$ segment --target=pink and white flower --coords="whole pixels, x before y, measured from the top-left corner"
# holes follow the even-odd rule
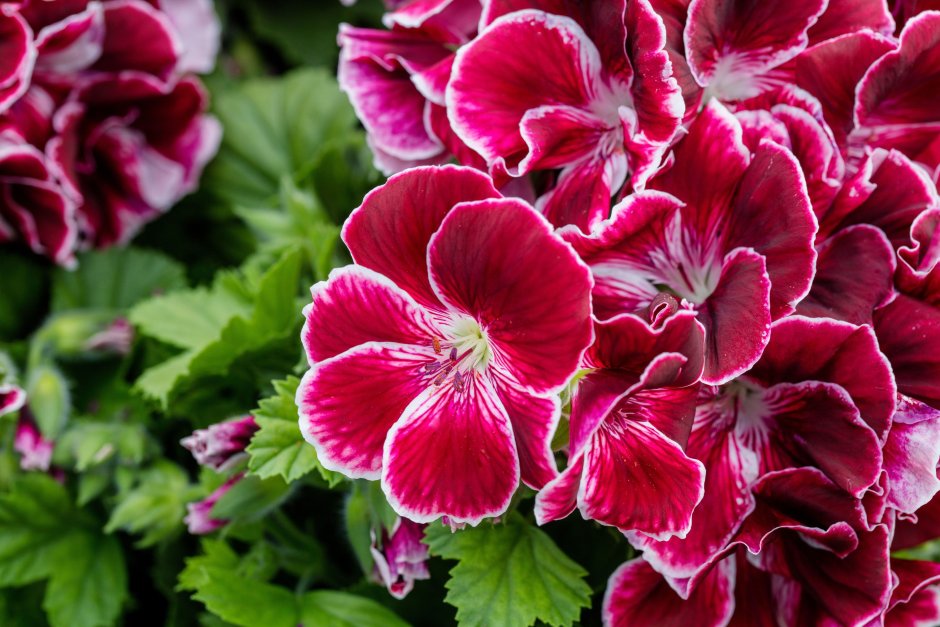
[[[686,138],[676,146],[673,166],[649,184],[659,190],[632,194],[614,209],[613,216],[587,237],[573,228],[561,231],[591,268],[595,278],[593,305],[597,317],[608,318],[621,313],[644,313],[659,293],[666,292],[695,312],[706,330],[705,383],[724,384],[756,362],[767,342],[771,322],[793,311],[797,302],[809,291],[816,255],[813,245],[816,225],[798,164],[789,152],[774,142],[763,141],[753,156],[743,144],[741,126],[721,104],[711,103],[696,120]]]
[[[199,429],[180,441],[181,445],[192,453],[197,462],[201,465],[220,471],[230,468],[244,457],[245,449],[258,429],[258,425],[251,415],[211,425],[204,429]]]
[[[34,421],[29,416],[21,416],[17,424],[13,447],[20,455],[20,467],[24,470],[36,470],[46,472],[50,469],[52,455],[54,450],[54,442],[44,438]]]
[[[489,2],[483,19],[488,25],[474,41],[458,51],[446,97],[448,117],[456,134],[484,158],[492,171],[517,176],[543,170],[560,171],[554,186],[536,205],[556,227],[572,224],[587,232],[609,214],[610,200],[628,180],[638,188],[659,168],[661,157],[677,132],[685,108],[666,53],[664,25],[646,0],[625,3],[621,0],[609,3],[539,2],[525,3],[536,8],[517,11],[518,2]]]
[[[595,342],[585,356],[584,367],[591,369],[579,382],[571,404],[568,468],[539,492],[536,503],[536,519],[540,524],[566,516],[579,506],[582,516],[625,530],[637,530],[661,539],[689,532],[693,510],[703,497],[704,469],[699,461],[687,457],[683,451],[691,429],[699,380],[703,367],[704,331],[691,312],[682,311],[665,320],[660,330],[652,330],[639,318],[626,314],[595,324]]]
[[[311,366],[297,393],[301,430],[325,467],[351,476],[378,480],[397,513],[416,522],[429,522],[445,515],[452,523],[475,523],[505,511],[521,477],[525,483],[538,489],[557,474],[549,442],[561,412],[555,393],[569,381],[592,338],[589,271],[535,210],[518,199],[501,198],[485,175],[469,168],[446,167],[409,169],[367,195],[345,224],[342,236],[357,265],[334,270],[328,280],[314,286],[302,338]]]
[[[187,514],[183,521],[191,535],[205,535],[213,532],[227,525],[230,521],[213,517],[211,513],[217,502],[236,484],[243,478],[244,473],[240,473],[231,477],[206,497],[201,500],[187,504]]]
[[[391,530],[382,530],[381,539],[373,533],[373,541],[370,550],[374,563],[373,577],[387,588],[390,594],[397,599],[403,599],[413,588],[415,580],[425,580],[430,578],[427,562],[430,556],[428,547],[422,542],[426,525],[421,524],[399,517]]]

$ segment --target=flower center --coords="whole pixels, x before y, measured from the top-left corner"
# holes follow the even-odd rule
[[[467,378],[478,372],[482,372],[492,358],[492,352],[484,331],[473,319],[462,318],[453,322],[448,330],[450,335],[449,342],[436,337],[430,341],[436,359],[423,365],[423,373],[434,376],[430,382],[437,387],[451,381],[456,391],[463,391]]]

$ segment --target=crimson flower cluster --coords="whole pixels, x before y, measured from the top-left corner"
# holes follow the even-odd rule
[[[802,0],[784,3],[737,0],[411,0],[389,8],[383,30],[342,27],[339,77],[367,131],[377,165],[393,176],[353,211],[342,232],[354,262],[313,287],[302,338],[310,366],[297,393],[301,429],[327,468],[380,482],[395,511],[411,521],[473,525],[505,513],[520,482],[538,491],[534,514],[541,525],[573,513],[620,530],[641,554],[611,575],[602,614],[609,625],[923,625],[940,623],[940,565],[894,557],[891,552],[940,536],[940,199],[940,13],[906,0]]]
[[[0,242],[19,241],[58,264],[71,265],[77,250],[126,242],[144,225],[195,188],[202,169],[217,149],[222,131],[216,121],[205,114],[208,96],[193,73],[211,71],[219,43],[219,25],[210,0],[0,0]]]

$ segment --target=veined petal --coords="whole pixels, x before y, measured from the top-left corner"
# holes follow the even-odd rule
[[[940,493],[928,503],[916,511],[914,517],[916,521],[905,518],[898,519],[892,544],[892,550],[899,550],[917,546],[934,539],[940,537]]]
[[[602,220],[608,216],[611,196],[623,184],[626,173],[626,158],[621,154],[615,154],[607,159],[592,156],[562,170],[554,188],[537,200],[536,206],[554,226],[559,228],[572,225],[585,232],[590,232]]]
[[[361,266],[348,266],[332,270],[328,280],[317,283],[311,289],[312,303],[304,309],[305,323],[301,337],[311,365],[339,354],[351,348],[371,341],[430,346],[433,338],[440,338],[442,333],[421,307],[406,293],[382,275]]]
[[[560,474],[542,488],[536,496],[534,511],[537,523],[541,525],[567,517],[575,510],[578,504],[578,495],[582,481],[583,467],[583,456],[577,455],[570,459],[568,467]]]
[[[881,230],[869,225],[855,225],[840,231],[822,243],[818,248],[817,270],[810,293],[797,307],[797,312],[802,315],[820,318],[828,317],[858,325],[871,323],[874,309],[884,303],[893,294],[893,280],[896,262],[894,249]]]
[[[698,84],[707,87],[720,98],[733,100],[751,97],[762,91],[760,84],[753,79],[794,57],[806,47],[808,40],[807,31],[826,8],[826,0],[814,0],[788,4],[784,6],[743,0],[693,0],[689,6],[689,18],[684,34],[684,39],[690,66]]]
[[[104,5],[105,36],[101,55],[92,67],[96,70],[111,72],[134,70],[151,74],[161,79],[168,79],[175,71],[182,52],[182,45],[171,22],[166,15],[146,3],[129,0],[117,0]]]
[[[494,388],[511,422],[519,458],[521,478],[526,485],[537,490],[556,477],[558,472],[551,446],[551,441],[557,427],[561,412],[560,400],[557,395],[540,396],[530,393],[504,373],[494,369],[492,375]]]
[[[880,441],[884,442],[895,408],[897,391],[888,361],[879,350],[879,343],[870,327],[853,325],[829,319],[813,319],[800,316],[790,316],[773,323],[770,340],[759,361],[750,372],[750,376],[769,385],[786,382],[816,381],[834,383],[846,390],[860,411],[862,419],[875,431]]]
[[[529,9],[500,17],[470,44],[459,50],[446,94],[447,109],[452,126],[460,137],[491,164],[504,161],[512,168],[526,156],[527,147],[520,130],[520,123],[527,111],[548,103],[587,108],[597,93],[601,64],[598,50],[579,25],[570,18]],[[514,54],[506,56],[505,50],[513,50]]]
[[[518,166],[518,173],[523,174],[533,170],[560,168],[568,164],[591,156],[597,151],[599,143],[607,132],[617,132],[617,129],[584,109],[567,105],[542,105],[525,112],[520,123],[520,132],[528,147],[528,153]]]
[[[637,530],[657,539],[686,535],[691,525],[692,512],[702,499],[704,488],[704,468],[700,462],[686,456],[678,444],[667,438],[649,423],[634,419],[609,417],[594,434],[584,453],[584,469],[579,501],[581,512],[585,517],[626,530]],[[642,398],[636,398],[635,402],[642,408]]]
[[[609,627],[685,627],[692,625],[699,627],[724,627],[735,613],[735,562],[733,557],[720,561],[699,583],[686,600],[682,599],[668,584],[662,576],[651,568],[645,560],[638,558],[625,563],[611,576],[605,593],[602,612],[605,625]]]
[[[343,227],[342,238],[349,249],[355,262],[386,276],[423,305],[440,309],[440,302],[432,290],[428,279],[427,252],[431,236],[438,230],[444,217],[457,203],[499,197],[491,181],[485,174],[470,168],[444,166],[415,168],[391,177],[386,183],[367,194],[361,206],[353,211]]]
[[[296,401],[299,410],[301,431],[307,441],[314,445],[323,466],[355,478],[379,479],[382,466],[382,451],[389,431],[412,401],[432,386],[433,375],[424,372],[423,366],[434,358],[433,349],[391,344],[367,343],[315,364],[304,377],[297,391]]]
[[[486,377],[476,374],[469,377],[461,392],[453,386],[430,387],[420,394],[404,411],[400,420],[389,434],[383,453],[382,487],[391,505],[399,514],[417,522],[430,522],[444,515],[455,524],[465,523],[476,525],[484,518],[500,515],[507,508],[520,479],[519,462],[511,423],[492,385]]]
[[[752,249],[740,248],[731,252],[725,259],[717,285],[712,293],[698,309],[698,319],[705,328],[705,367],[702,379],[705,383],[716,384],[725,383],[750,368],[760,357],[770,337],[771,312],[770,307],[771,286],[764,258]]]
[[[900,293],[891,303],[875,311],[874,326],[880,347],[890,362],[899,392],[940,409],[940,309]]]
[[[554,235],[548,223],[523,201],[508,198],[464,203],[454,208],[446,217],[429,245],[428,256],[432,285],[439,298],[451,308],[473,317],[480,325],[493,352],[493,358],[521,384],[535,392],[545,392],[562,386],[574,372],[593,335],[590,313],[590,272],[566,243]]]
[[[940,465],[940,411],[915,400],[900,396],[892,427],[884,447],[884,466],[890,480],[887,504],[903,513],[912,514],[925,505],[940,491],[940,481],[937,470]]]
[[[829,0],[825,11],[808,31],[809,45],[812,46],[845,34],[868,30],[890,37],[895,32],[895,22],[888,10],[887,4],[882,0]]]

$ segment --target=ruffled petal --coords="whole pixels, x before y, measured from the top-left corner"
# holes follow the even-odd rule
[[[717,384],[724,383],[747,370],[759,359],[764,348],[769,340],[771,319],[770,304],[771,287],[764,258],[752,249],[739,248],[726,256],[716,288],[708,298],[698,309],[698,319],[705,328],[705,367],[702,379],[705,383]]]
[[[890,361],[899,392],[940,409],[940,309],[900,293],[891,303],[875,311],[874,324],[880,347]]]
[[[554,226],[559,228],[572,225],[585,232],[590,232],[602,220],[608,217],[611,194],[622,185],[626,172],[626,161],[623,155],[614,155],[608,159],[591,157],[564,169],[561,173],[553,189],[538,199],[536,206]]]
[[[372,341],[431,346],[432,338],[441,338],[442,334],[433,321],[409,295],[381,275],[361,266],[348,266],[331,271],[328,281],[318,283],[311,288],[312,303],[304,309],[305,323],[301,337],[311,365],[339,354],[351,348]]]
[[[810,293],[797,307],[797,314],[820,318],[828,317],[858,325],[871,323],[874,309],[887,301],[893,292],[893,279],[896,265],[894,249],[881,230],[870,225],[856,225],[841,231],[821,244],[818,249],[817,270]]]
[[[891,429],[883,450],[884,466],[889,478],[888,505],[903,513],[912,514],[925,505],[940,491],[940,481],[937,470],[940,465],[940,411],[922,403],[901,396]]]
[[[579,25],[570,18],[528,9],[499,18],[470,44],[458,51],[446,97],[448,112],[453,128],[464,141],[491,164],[503,162],[514,168],[525,157],[528,150],[519,125],[527,111],[548,103],[586,109],[597,93],[601,66],[598,50]],[[515,51],[510,56],[505,50]]]
[[[890,37],[895,32],[895,22],[888,10],[887,4],[882,0],[829,0],[825,11],[808,31],[809,45],[812,46],[845,34],[868,30]]]
[[[735,563],[733,558],[721,561],[702,580],[686,600],[682,599],[656,571],[641,557],[623,564],[610,578],[604,598],[602,613],[605,625],[613,627],[685,627],[693,624],[699,627],[720,627],[727,625],[735,611]]]
[[[33,40],[33,31],[21,16],[11,11],[0,11],[0,114],[5,111],[29,89],[31,75],[36,59],[37,53]]]
[[[579,502],[580,510],[585,517],[626,530],[638,530],[658,539],[686,535],[691,525],[692,512],[702,499],[704,487],[704,469],[699,461],[687,457],[679,446],[648,423],[633,419],[609,417],[594,434],[584,454],[584,470]],[[623,412],[634,411],[638,418],[646,410],[642,395],[637,395],[633,407],[621,405]]]
[[[316,364],[305,375],[297,391],[296,400],[299,410],[301,431],[307,441],[316,447],[320,463],[325,467],[356,478],[378,479],[382,466],[382,451],[389,431],[412,401],[432,386],[433,375],[426,374],[422,366],[434,360],[434,350],[391,344],[368,343]]]
[[[569,247],[554,234],[547,222],[530,207],[518,199],[496,199],[458,205],[449,213],[432,239],[428,251],[432,286],[442,301],[452,308],[471,316],[480,324],[494,353],[493,358],[521,384],[535,392],[545,392],[563,385],[574,372],[593,335],[590,313],[591,273]]]
[[[182,46],[172,24],[166,15],[145,3],[132,0],[118,0],[104,5],[105,36],[101,55],[92,69],[109,72],[117,72],[131,70],[147,73],[161,79],[168,79],[176,70],[182,51]]]
[[[895,408],[897,391],[888,361],[879,350],[879,343],[870,327],[853,325],[829,319],[813,319],[800,316],[791,316],[773,323],[770,340],[760,360],[750,372],[750,376],[769,385],[785,382],[819,381],[837,384],[847,391],[860,411],[862,419],[873,429],[882,443],[887,433]]]
[[[0,416],[17,411],[25,404],[26,398],[26,394],[24,390],[15,385],[6,383],[7,384],[0,384]]]
[[[501,515],[507,508],[520,479],[519,462],[510,421],[491,384],[484,376],[472,376],[460,392],[453,386],[429,388],[418,396],[404,411],[402,417],[389,434],[383,457],[382,485],[390,504],[399,514],[417,522],[430,522],[444,515],[454,524],[468,523],[475,526],[484,518]]]
[[[437,231],[444,217],[457,203],[499,197],[491,181],[485,174],[470,168],[445,166],[416,168],[391,177],[385,184],[367,194],[361,206],[353,211],[343,227],[342,237],[356,263],[371,269],[387,277],[423,305],[440,308],[440,302],[432,290],[428,279],[427,258],[428,245],[432,235]]]
[[[755,3],[744,0],[693,0],[689,6],[689,15],[684,37],[690,67],[698,83],[721,99],[734,100],[752,97],[765,89],[768,85],[760,79],[767,71],[793,58],[806,47],[808,40],[807,31],[826,8],[826,0],[815,0],[779,5],[771,3]]]

